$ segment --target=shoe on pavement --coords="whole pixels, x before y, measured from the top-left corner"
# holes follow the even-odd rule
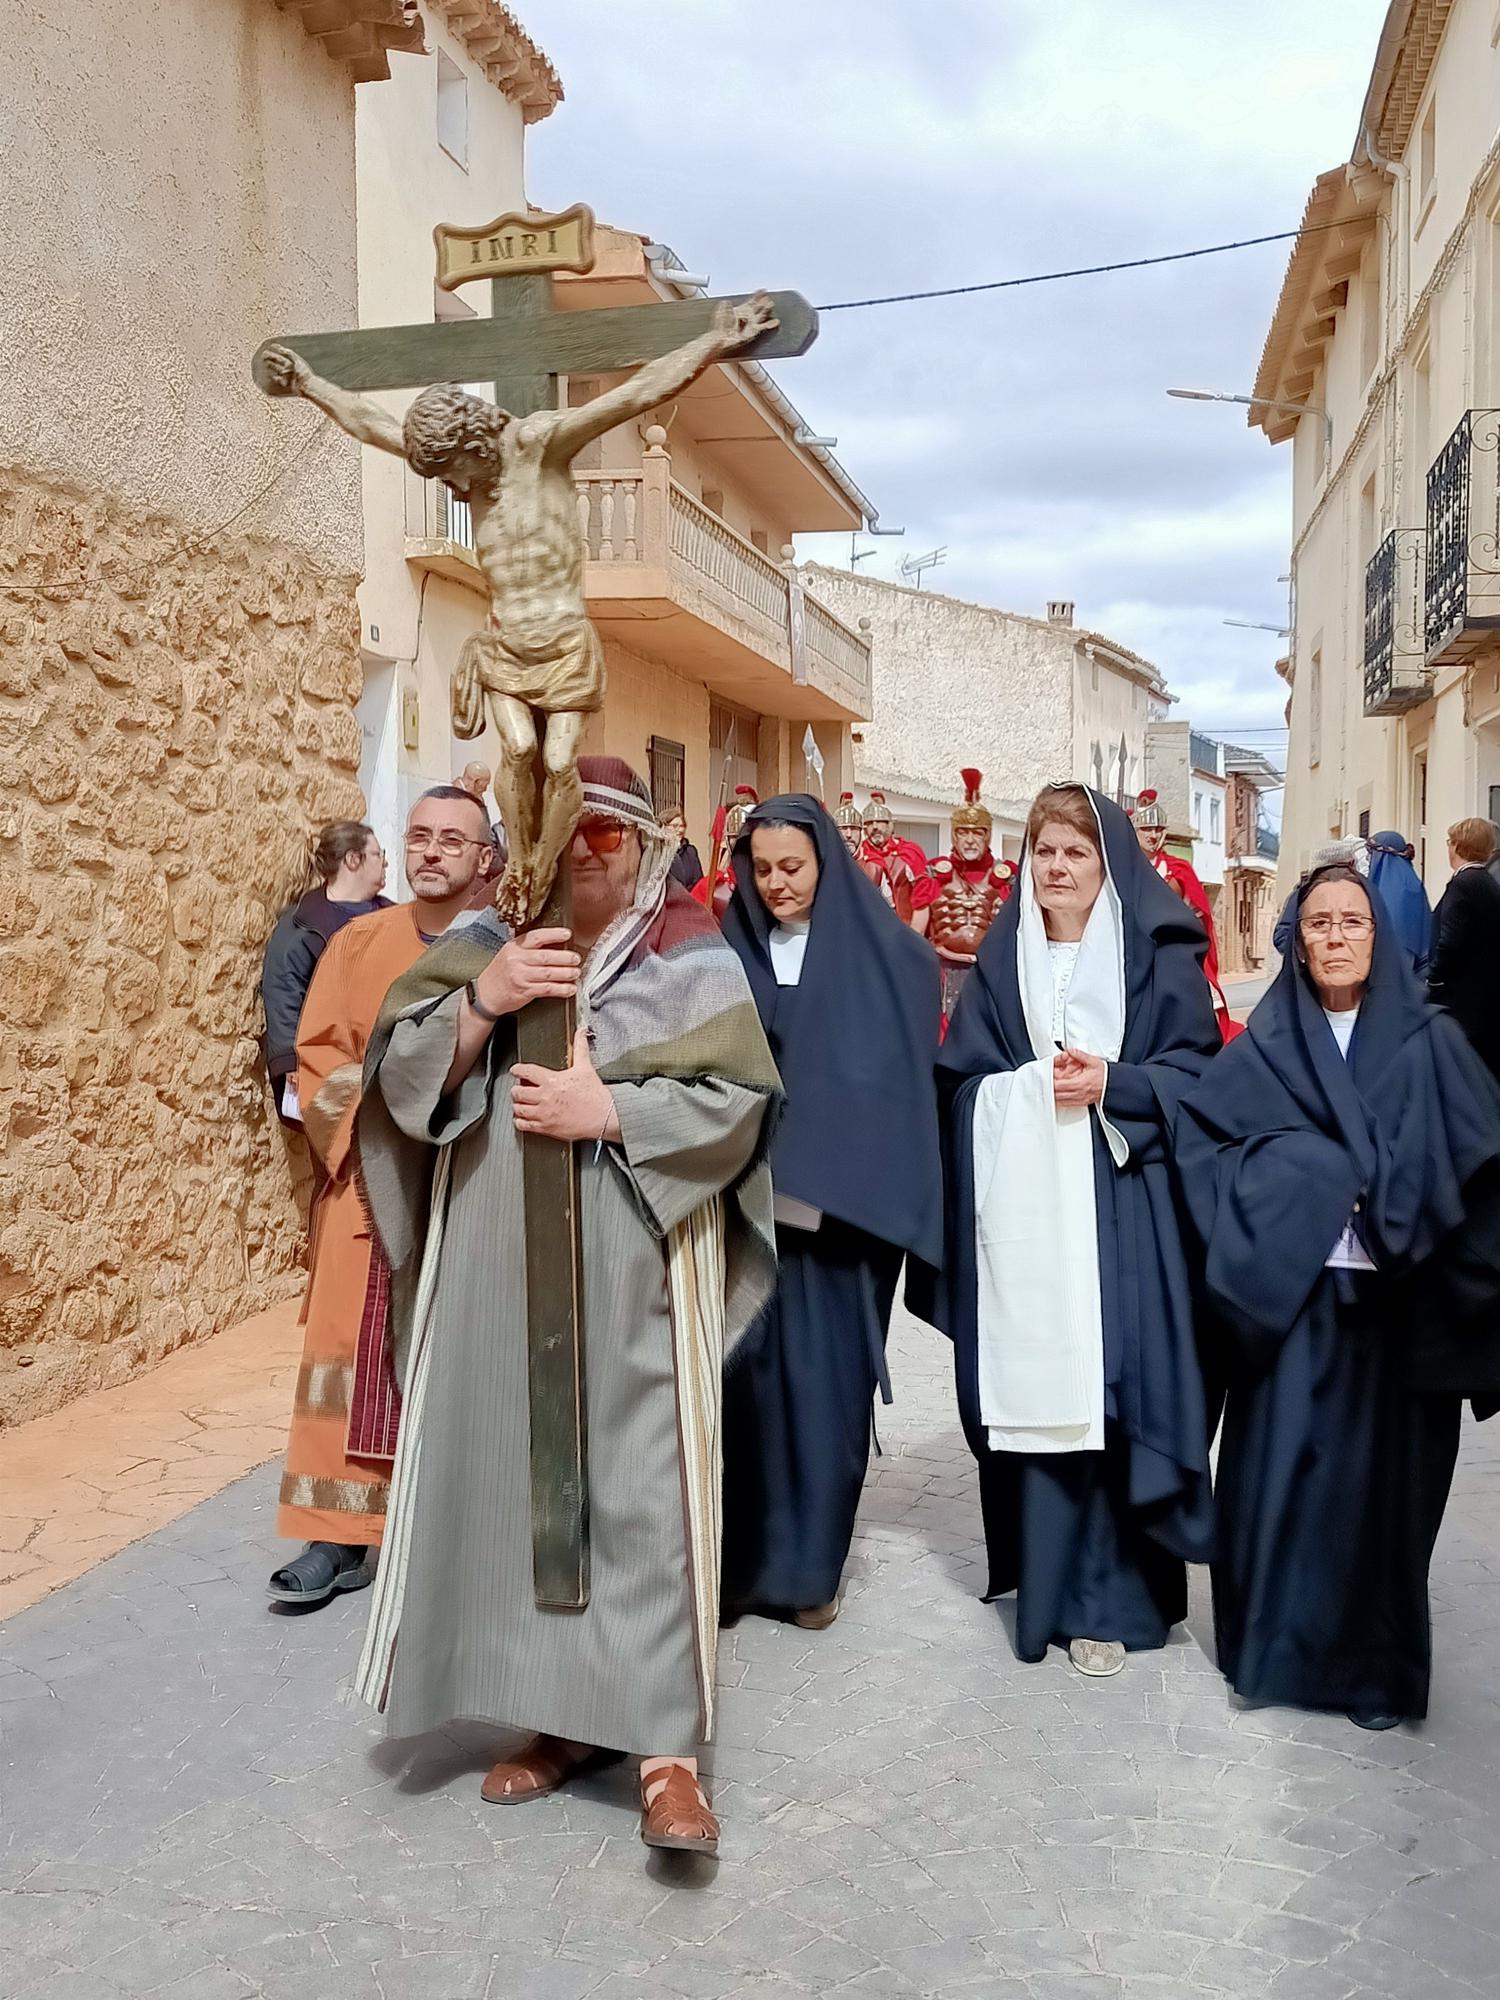
[[[836,1597],[824,1605],[796,1610],[794,1614],[794,1622],[798,1627],[808,1630],[825,1630],[835,1622],[840,1610],[840,1600]]]
[[[1399,1715],[1375,1711],[1361,1710],[1349,1712],[1349,1720],[1356,1726],[1367,1731],[1382,1732],[1398,1727],[1403,1718]]]
[[[301,1554],[273,1572],[267,1584],[268,1595],[274,1600],[311,1607],[326,1602],[338,1593],[363,1589],[373,1582],[373,1570],[366,1564],[366,1545],[342,1545],[326,1541],[310,1542]]]
[[[1126,1663],[1126,1648],[1120,1642],[1091,1639],[1073,1639],[1069,1647],[1069,1657],[1074,1668],[1083,1675],[1090,1677],[1108,1677],[1119,1673]]]

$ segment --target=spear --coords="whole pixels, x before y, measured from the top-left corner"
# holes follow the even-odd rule
[[[720,869],[727,812],[727,793],[733,760],[738,718],[731,715],[730,727],[726,741],[716,808],[711,825],[711,864],[707,874],[709,903],[711,908],[713,890]]]

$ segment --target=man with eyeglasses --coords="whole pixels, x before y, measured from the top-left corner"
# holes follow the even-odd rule
[[[309,1607],[370,1583],[366,1552],[381,1543],[400,1404],[382,1346],[388,1273],[372,1245],[356,1182],[353,1140],[364,1053],[387,992],[496,876],[496,849],[484,804],[463,786],[431,788],[414,805],[404,837],[405,873],[414,899],[356,919],[342,928],[326,947],[308,991],[297,1032],[297,1074],[307,1137],[325,1177],[312,1209],[311,1264],[304,1311],[305,1337],[280,1497],[278,1533],[305,1544],[302,1553],[273,1572],[267,1589],[275,1601]]]

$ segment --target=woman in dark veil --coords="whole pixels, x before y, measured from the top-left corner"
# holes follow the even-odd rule
[[[1235,1690],[1248,1698],[1344,1712],[1365,1728],[1426,1715],[1431,1655],[1426,1579],[1455,1464],[1464,1396],[1485,1416],[1500,1407],[1500,1092],[1454,1022],[1426,1002],[1393,919],[1352,866],[1315,867],[1289,905],[1281,971],[1240,1037],[1181,1105],[1176,1152],[1194,1223],[1204,1242],[1206,1294],[1222,1325],[1230,1368],[1216,1488],[1221,1525],[1213,1593],[1220,1665]]]
[[[832,1623],[868,1458],[875,1387],[890,1401],[884,1354],[887,1328],[904,1253],[936,1261],[941,1251],[942,1184],[932,1069],[941,1019],[936,955],[896,915],[855,865],[830,813],[810,794],[776,797],[755,807],[732,851],[735,887],[722,932],[743,962],[787,1095],[771,1147],[780,1281],[763,1337],[730,1372],[725,1383],[723,1601],[730,1615],[748,1609],[788,1612],[814,1630]]]
[[[911,1303],[954,1337],[960,1413],[979,1468],[991,1598],[1017,1591],[1016,1652],[1037,1662],[1054,1642],[1089,1676],[1119,1672],[1128,1651],[1160,1647],[1186,1611],[1186,1562],[1210,1555],[1209,1434],[1167,1145],[1176,1103],[1221,1045],[1203,965],[1205,930],[1151,867],[1124,812],[1081,784],[1047,786],[1032,806],[1017,891],[991,927],[960,1000],[938,1063],[947,1181],[947,1260],[931,1301],[914,1285]]]

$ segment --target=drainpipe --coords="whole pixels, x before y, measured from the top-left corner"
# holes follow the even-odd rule
[[[1361,153],[1371,166],[1390,177],[1394,187],[1391,228],[1391,283],[1386,304],[1386,335],[1383,345],[1382,364],[1389,361],[1395,329],[1404,323],[1409,282],[1410,169],[1403,163],[1386,158],[1378,152],[1372,130],[1366,127],[1361,136]]]
[[[1411,198],[1411,171],[1404,163],[1387,158],[1378,151],[1372,127],[1364,126],[1359,148],[1370,165],[1390,177],[1393,188],[1391,237],[1392,295],[1387,302],[1387,320],[1382,367],[1388,364],[1396,330],[1405,324],[1409,286]],[[1404,725],[1398,718],[1396,726],[1387,732],[1385,767],[1385,787],[1393,814],[1399,794],[1401,752],[1406,733]],[[1408,466],[1403,484],[1403,506],[1407,499],[1407,482],[1423,477]]]

